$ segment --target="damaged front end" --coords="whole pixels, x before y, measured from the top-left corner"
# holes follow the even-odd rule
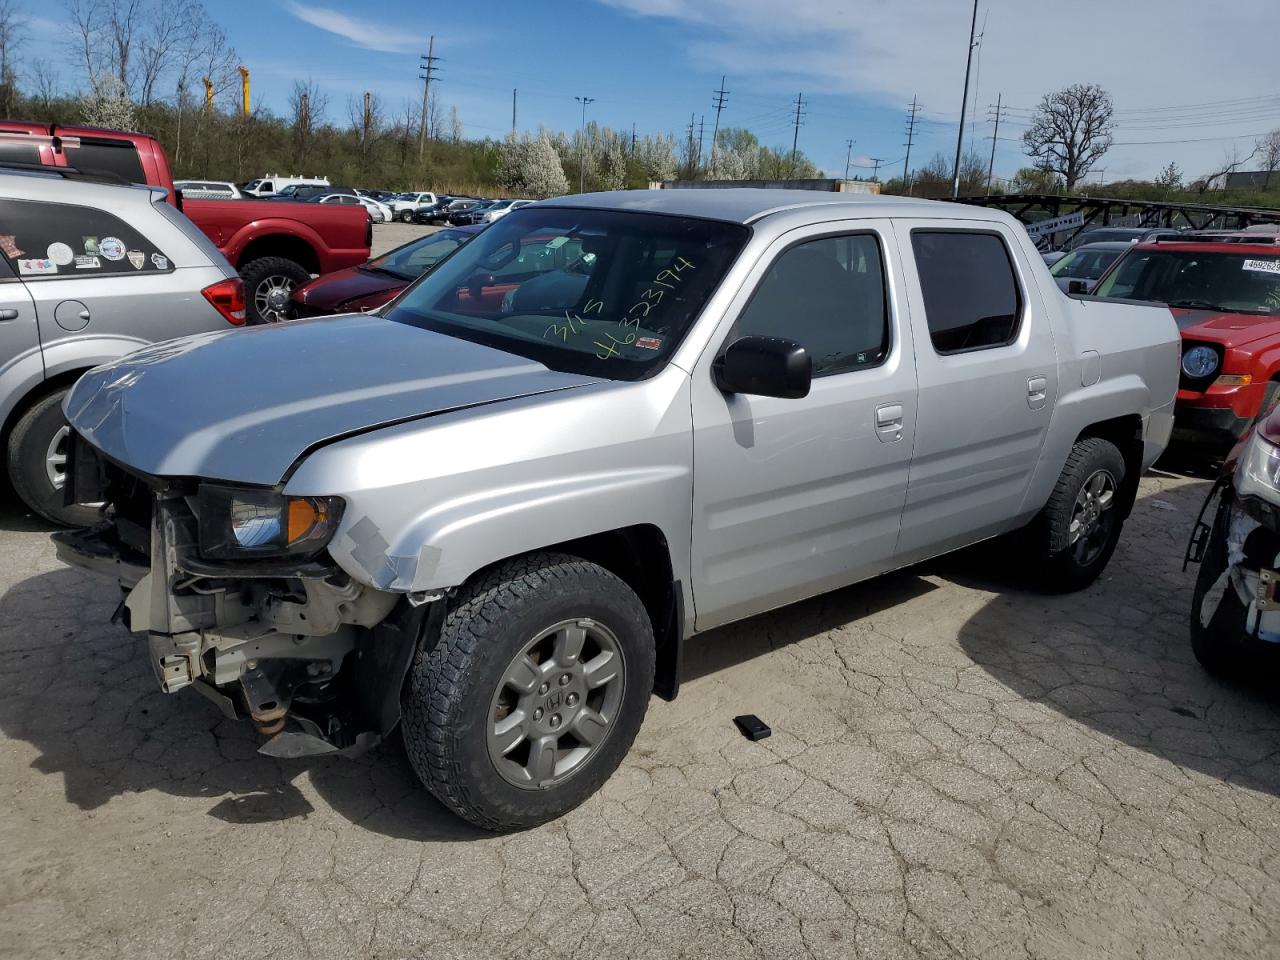
[[[261,750],[279,756],[363,751],[387,735],[399,720],[399,690],[429,613],[435,605],[411,606],[402,595],[376,590],[354,581],[328,558],[317,538],[304,542],[326,505],[307,511],[293,503],[270,504],[273,491],[249,489],[229,500],[228,487],[144,476],[107,460],[82,439],[73,435],[70,495],[81,502],[105,501],[102,522],[91,528],[53,534],[58,555],[64,562],[116,578],[124,596],[116,615],[130,631],[148,634],[150,660],[160,687],[169,694],[190,686],[214,702],[227,717],[252,719],[262,733],[273,737]],[[218,527],[233,527],[237,538],[229,549]]]
[[[1204,667],[1221,672],[1237,669],[1250,657],[1271,652],[1280,654],[1280,487],[1280,448],[1255,431],[1233,454],[1202,508],[1188,547],[1187,561],[1201,563],[1193,596],[1191,630],[1194,651]],[[1219,495],[1212,526],[1204,522],[1203,515]]]

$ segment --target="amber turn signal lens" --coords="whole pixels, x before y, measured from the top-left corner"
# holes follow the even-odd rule
[[[305,498],[290,498],[288,501],[286,535],[286,543],[291,545],[307,537],[316,527],[326,520],[326,509],[324,503]]]
[[[1252,383],[1252,375],[1224,375],[1217,377],[1213,385],[1220,386],[1246,386]]]

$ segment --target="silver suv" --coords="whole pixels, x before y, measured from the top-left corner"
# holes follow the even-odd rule
[[[152,342],[195,333],[226,330],[244,322],[243,288],[233,269],[204,235],[163,200],[165,192],[149,187],[111,185],[52,170],[37,172],[0,171],[0,424],[9,480],[18,496],[36,513],[55,522],[76,525],[92,521],[95,511],[63,502],[68,429],[60,407],[69,387],[85,370],[119,358]]]
[[[68,398],[77,496],[110,504],[96,528],[54,534],[61,557],[112,576],[128,591],[124,619],[148,636],[151,662],[166,692],[191,687],[272,737],[262,749],[277,755],[361,750],[404,722],[404,741],[417,774],[455,812],[490,829],[526,826],[557,816],[589,796],[618,765],[640,727],[651,692],[674,696],[684,637],[1006,532],[1050,589],[1087,587],[1109,562],[1144,468],[1163,450],[1171,428],[1179,359],[1179,331],[1167,307],[1069,299],[1056,288],[1024,229],[1006,214],[962,205],[793,191],[725,189],[623,192],[548,200],[505,215],[375,314],[336,316],[160,345],[86,375]],[[211,382],[244,386],[210,393]]]

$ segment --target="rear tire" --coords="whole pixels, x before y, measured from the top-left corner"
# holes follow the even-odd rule
[[[7,453],[8,476],[16,494],[34,513],[56,524],[75,527],[89,526],[98,519],[98,509],[84,505],[68,506],[63,505],[63,484],[65,480],[66,448],[69,432],[68,424],[62,412],[62,402],[69,390],[61,389],[42,397],[30,406],[17,421],[9,437]]]
[[[293,291],[310,280],[310,272],[296,262],[282,257],[262,257],[247,264],[239,271],[244,282],[247,313],[249,324],[271,323],[289,319],[289,308],[288,301]]]
[[[500,831],[532,827],[565,814],[587,799],[610,777],[628,751],[644,719],[655,670],[654,637],[645,607],[627,584],[603,568],[568,555],[543,553],[505,561],[479,576],[450,602],[439,637],[432,648],[418,650],[403,699],[403,738],[411,764],[421,780],[441,802],[460,817],[484,829]]]
[[[1073,592],[1091,585],[1102,572],[1117,545],[1124,521],[1119,503],[1125,480],[1126,468],[1124,458],[1114,444],[1102,438],[1089,437],[1076,441],[1047,504],[1024,532],[1028,551],[1028,568],[1040,587],[1053,592]]]

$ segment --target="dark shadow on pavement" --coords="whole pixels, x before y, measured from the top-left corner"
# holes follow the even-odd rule
[[[1181,571],[1182,544],[1208,487],[1197,483],[1141,498],[1127,523],[1118,550],[1100,580],[1079,594],[1052,595],[1022,591],[993,555],[971,550],[934,562],[929,571],[954,583],[998,593],[963,625],[957,637],[963,650],[995,679],[1029,701],[1045,705],[1086,727],[1187,769],[1280,796],[1280,668],[1274,659],[1247,682],[1226,682],[1206,673],[1190,650],[1188,624],[1195,567]]]
[[[0,596],[0,730],[8,737],[30,742],[41,754],[32,764],[38,771],[63,777],[67,800],[89,811],[122,794],[152,790],[209,801],[208,815],[225,821],[243,823],[292,819],[309,814],[313,807],[296,781],[304,777],[329,806],[355,824],[393,838],[437,841],[468,840],[488,836],[452,815],[420,785],[396,739],[355,760],[332,757],[279,760],[256,753],[262,739],[250,724],[226,720],[210,702],[188,690],[171,696],[160,692],[148,664],[144,638],[107,623],[117,599],[110,582],[67,567],[22,581]]]

